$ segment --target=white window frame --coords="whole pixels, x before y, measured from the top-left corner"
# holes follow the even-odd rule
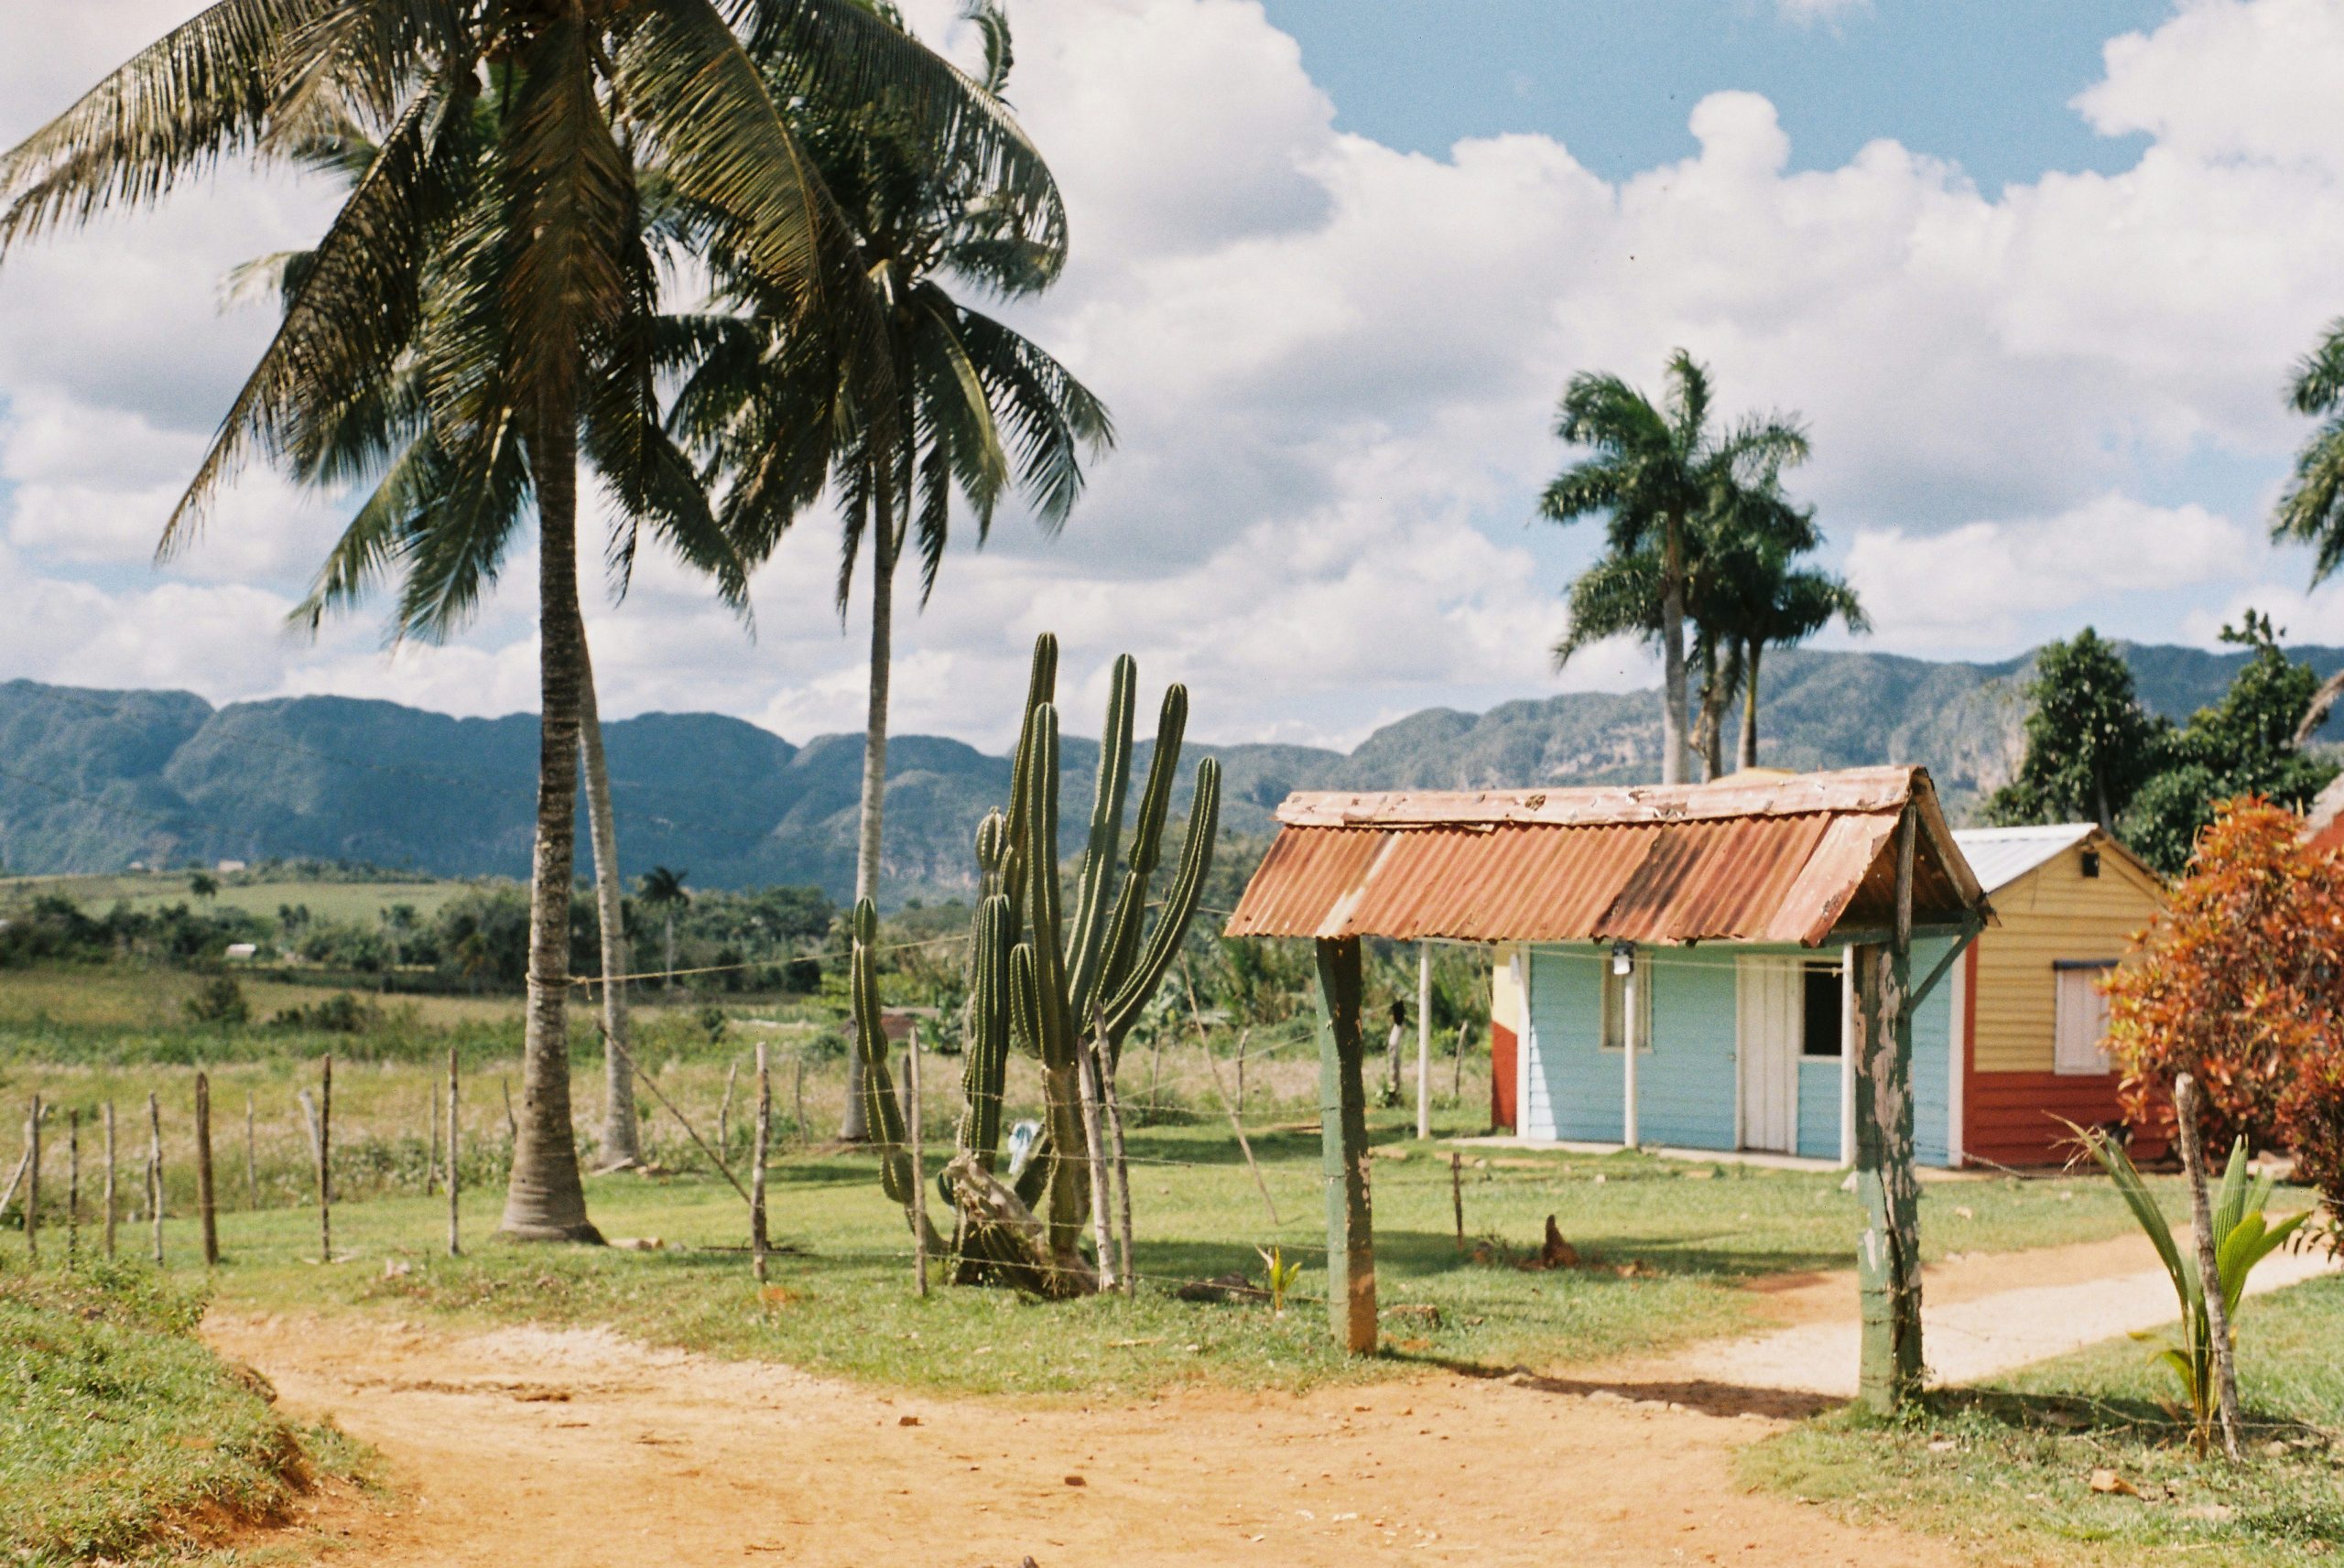
[[[1598,1043],[1601,1054],[1622,1054],[1622,1047],[1615,1039],[1615,1024],[1621,1007],[1621,995],[1628,977],[1614,974],[1608,954],[1602,962],[1598,1023]],[[1654,1053],[1652,1034],[1653,988],[1652,967],[1647,956],[1640,950],[1633,959],[1636,1018],[1633,1021],[1639,1056]]]
[[[2054,1022],[2054,1073],[2065,1076],[2105,1076],[2114,1070],[2106,1044],[2109,1011],[2108,998],[2098,987],[2116,966],[2114,960],[2058,960],[2054,963],[2055,1006]],[[2096,1044],[2088,1048],[2078,1045],[2076,1036],[2090,1024],[2089,1015],[2079,1027],[2071,1010],[2079,1004],[2089,1009],[2100,1027]],[[2089,1058],[2079,1054],[2089,1048]]]

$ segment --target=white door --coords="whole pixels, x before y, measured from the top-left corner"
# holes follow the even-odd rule
[[[1737,1051],[1742,1148],[1795,1153],[1797,1141],[1797,1075],[1802,1036],[1804,969],[1798,959],[1742,957],[1737,965]]]

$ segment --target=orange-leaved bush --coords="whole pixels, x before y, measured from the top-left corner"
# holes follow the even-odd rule
[[[2138,1130],[2171,1135],[2173,1080],[2184,1071],[2198,1077],[2207,1102],[2208,1146],[2219,1150],[2241,1134],[2255,1147],[2292,1149],[2302,1178],[2318,1185],[2332,1215],[2344,1213],[2344,856],[2303,848],[2301,817],[2252,795],[2223,803],[2196,845],[2187,872],[2126,962],[2111,978],[2111,1049],[2122,1073],[2125,1116]]]

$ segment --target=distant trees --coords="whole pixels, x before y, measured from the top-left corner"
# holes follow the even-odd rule
[[[2037,654],[2022,762],[2013,778],[1987,799],[1988,819],[2007,824],[2089,819],[2122,837],[2143,858],[2169,876],[2183,872],[2200,831],[2213,819],[2218,802],[2249,794],[2300,806],[2336,775],[2336,767],[2302,751],[2296,741],[2297,724],[2320,681],[2310,669],[2286,657],[2269,618],[2249,611],[2239,626],[2223,629],[2222,640],[2247,648],[2251,655],[2221,698],[2178,726],[2143,709],[2121,652],[2089,628],[2069,642],[2048,643]]]
[[[1599,514],[1608,517],[1609,568],[1622,573],[1641,557],[1653,580],[1653,633],[1662,650],[1664,713],[1663,782],[1682,784],[1689,777],[1690,726],[1686,632],[1696,532],[1703,517],[1740,487],[1768,487],[1783,467],[1805,459],[1808,443],[1795,417],[1770,414],[1720,429],[1712,419],[1712,394],[1707,369],[1680,349],[1667,362],[1665,391],[1658,404],[1615,374],[1584,372],[1570,378],[1553,426],[1557,438],[1589,453],[1565,468],[1546,487],[1538,504],[1542,516],[1562,524]],[[1606,592],[1624,590],[1615,579]]]
[[[641,903],[663,914],[665,929],[666,985],[672,990],[675,983],[677,916],[679,910],[689,903],[692,896],[685,885],[689,871],[672,870],[664,866],[656,866],[640,880],[638,897]]]

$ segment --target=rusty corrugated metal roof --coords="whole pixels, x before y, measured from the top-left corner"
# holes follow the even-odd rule
[[[1631,940],[1668,945],[1720,939],[1819,946],[1837,926],[1884,918],[1883,857],[1893,857],[1894,827],[1909,803],[1917,815],[1915,916],[1926,923],[1985,908],[1983,897],[1947,829],[1925,769],[1897,766],[1690,786],[1519,791],[1293,795],[1277,811],[1282,828],[1226,927],[1229,935],[1438,937],[1473,941]]]

